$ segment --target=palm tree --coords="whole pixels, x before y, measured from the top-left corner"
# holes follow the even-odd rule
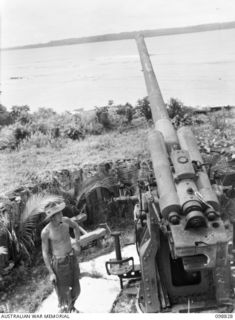
[[[6,215],[2,215],[1,219],[3,231],[7,234],[9,241],[9,252],[11,252],[12,258],[15,263],[24,258],[29,261],[31,261],[31,253],[34,247],[35,247],[36,233],[38,229],[39,215],[44,212],[46,205],[51,202],[59,202],[63,201],[63,197],[56,195],[49,195],[35,194],[30,197],[27,201],[24,209],[20,217],[19,223],[17,226],[12,223]],[[6,254],[3,248],[4,247],[0,247],[0,254]]]

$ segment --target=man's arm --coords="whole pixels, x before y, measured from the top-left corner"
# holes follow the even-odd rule
[[[64,222],[69,225],[69,227],[73,228],[76,241],[75,243],[76,245],[77,254],[80,253],[81,249],[80,242],[80,230],[78,224],[70,219],[66,217],[63,217],[63,222]]]
[[[80,230],[78,224],[70,219],[66,217],[63,217],[63,222],[67,223],[69,226],[69,227],[73,228],[76,240],[79,241],[80,239]]]
[[[42,247],[42,251],[43,259],[48,270],[50,274],[50,275],[54,275],[54,273],[52,269],[50,261],[49,248],[49,242],[48,231],[44,228],[41,233]]]

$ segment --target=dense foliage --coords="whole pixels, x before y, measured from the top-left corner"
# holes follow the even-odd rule
[[[59,148],[65,144],[67,140],[80,140],[89,135],[99,135],[112,130],[117,130],[121,133],[125,128],[133,126],[134,120],[139,119],[143,123],[152,124],[152,115],[148,96],[138,100],[136,106],[132,106],[130,103],[115,105],[112,100],[108,101],[107,105],[102,107],[97,107],[93,110],[85,111],[56,113],[52,108],[40,108],[35,112],[30,112],[30,108],[26,105],[20,106],[13,106],[9,113],[4,106],[0,105],[0,129],[1,133],[0,142],[0,150],[21,148],[26,149],[33,146],[37,148],[49,146],[53,148]],[[182,102],[172,97],[166,105],[172,123],[177,128],[183,125],[192,125],[194,109],[184,106]],[[222,125],[220,117],[213,120],[216,129]]]
[[[11,120],[10,114],[4,106],[0,104],[0,127],[6,125],[10,124]]]
[[[113,105],[113,101],[109,101],[107,106],[97,107],[93,110],[73,113],[69,112],[65,112],[60,114],[49,108],[41,108],[36,112],[31,113],[29,106],[13,106],[10,112],[2,105],[0,109],[0,129],[1,133],[0,144],[0,150],[4,149],[27,148],[33,146],[39,148],[45,146],[58,146],[59,142],[67,140],[65,139],[78,140],[84,139],[88,135],[99,135],[107,131],[118,129],[121,127],[131,124],[135,111],[132,105],[128,103],[124,105]]]

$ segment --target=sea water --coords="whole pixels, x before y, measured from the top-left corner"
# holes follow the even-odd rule
[[[134,106],[139,99],[147,95],[146,89],[138,52],[136,44],[134,40],[114,41],[82,44],[76,45],[6,51],[1,51],[1,89],[0,102],[10,110],[12,106],[28,105],[31,111],[35,111],[41,107],[52,108],[58,112],[71,111],[82,108],[87,109],[107,105],[109,100],[113,100],[116,104],[129,102]],[[235,105],[235,41],[235,29],[147,38],[146,43],[151,59],[165,102],[168,102],[171,97],[181,100],[185,105],[194,106],[204,106]]]

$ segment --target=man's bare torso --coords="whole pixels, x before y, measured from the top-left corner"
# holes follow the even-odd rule
[[[67,254],[71,252],[72,248],[69,231],[69,225],[66,223],[62,221],[59,225],[55,227],[50,223],[45,227],[48,240],[49,243],[50,241],[52,251],[52,255],[58,257],[63,257],[67,255]]]

